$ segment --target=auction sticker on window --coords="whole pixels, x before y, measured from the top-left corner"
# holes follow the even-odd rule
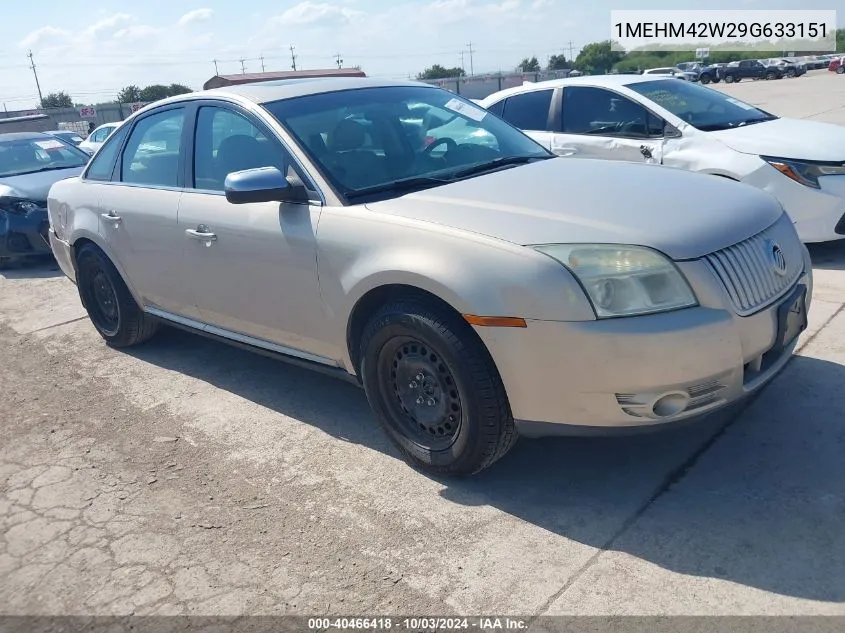
[[[484,110],[471,105],[457,99],[452,99],[446,103],[444,107],[463,115],[476,121],[481,121],[486,116],[487,112]]]
[[[46,150],[56,149],[60,149],[65,146],[59,141],[50,139],[52,140],[47,140],[35,141],[35,144],[39,147]]]

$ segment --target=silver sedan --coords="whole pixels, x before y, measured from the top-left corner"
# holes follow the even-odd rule
[[[276,85],[248,85],[178,96],[147,107],[118,127],[79,177],[55,184],[49,193],[50,240],[64,273],[75,282],[95,329],[117,348],[143,343],[164,322],[347,378],[362,385],[380,423],[408,461],[435,474],[472,474],[489,466],[509,450],[520,434],[585,433],[670,424],[712,412],[760,388],[785,365],[805,324],[812,286],[809,256],[780,205],[770,196],[747,185],[659,166],[559,159],[518,130],[466,99],[426,84],[337,78]]]

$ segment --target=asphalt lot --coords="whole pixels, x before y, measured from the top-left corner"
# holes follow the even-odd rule
[[[372,419],[362,391],[343,383],[181,332],[167,331],[145,346],[124,353],[105,346],[84,315],[74,286],[50,265],[27,266],[0,275],[0,614],[442,614],[845,615],[845,319],[845,243],[813,247],[815,286],[810,328],[802,337],[800,355],[748,406],[686,429],[631,438],[524,440],[494,468],[468,481],[435,481],[410,470],[397,456]],[[821,72],[793,80],[750,82],[720,88],[777,113],[845,124],[845,77]]]

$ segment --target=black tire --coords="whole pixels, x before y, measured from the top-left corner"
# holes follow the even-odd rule
[[[712,81],[713,81],[714,84],[718,84],[720,82],[720,78],[718,77],[714,77]]]
[[[768,72],[767,74],[766,72],[766,80],[775,80],[773,79],[779,78],[778,77],[777,73],[772,72]]]
[[[701,75],[699,78],[699,82],[704,85],[709,84],[711,81],[709,75]]]
[[[490,466],[512,448],[518,437],[501,377],[490,355],[469,324],[450,311],[421,299],[409,298],[388,303],[375,313],[363,331],[360,342],[360,371],[365,392],[377,418],[391,440],[410,464],[429,474],[462,476],[474,474]]]
[[[795,78],[797,73],[796,72],[796,71],[791,69],[787,71],[786,75],[790,78]]]
[[[845,66],[840,66],[835,70],[836,74],[845,74]]]
[[[727,75],[724,79],[726,83],[733,83],[735,80],[734,76],[732,75]]]
[[[77,284],[81,300],[95,328],[110,346],[121,348],[140,344],[153,336],[158,329],[158,322],[140,309],[114,265],[100,248],[91,243],[83,245],[76,254]]]
[[[0,257],[0,270],[4,270],[9,268],[11,265],[13,261],[11,257]]]

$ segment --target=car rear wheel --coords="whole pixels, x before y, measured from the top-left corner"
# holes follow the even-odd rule
[[[773,72],[770,72],[766,74],[766,79],[769,80],[773,80],[777,78],[777,74]]]
[[[375,313],[365,328],[360,343],[360,370],[365,391],[377,418],[406,461],[428,473],[446,475],[470,475],[487,468],[509,451],[516,442],[517,435],[504,387],[492,358],[469,324],[449,310],[422,299],[406,299],[392,302]]]
[[[733,75],[727,75],[725,78],[725,82],[728,83],[732,83],[736,80],[735,79]]]
[[[116,347],[127,347],[141,343],[152,337],[157,329],[157,322],[140,309],[114,265],[100,248],[91,243],[82,245],[76,256],[78,289],[82,303],[96,329],[109,345]]]
[[[837,66],[836,72],[837,74],[841,74],[845,73],[845,66],[839,66],[838,68]]]
[[[707,75],[701,75],[699,78],[700,83],[705,85],[710,83],[711,81],[710,77]]]

